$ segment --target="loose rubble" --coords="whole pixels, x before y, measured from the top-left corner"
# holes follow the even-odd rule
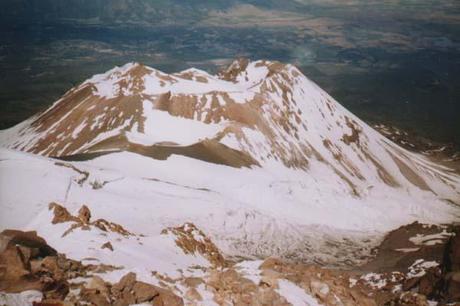
[[[208,267],[194,267],[180,277],[174,278],[152,271],[152,276],[158,280],[158,284],[151,284],[137,279],[137,275],[129,271],[115,283],[105,282],[100,273],[106,271],[112,271],[120,268],[101,265],[85,265],[78,261],[68,259],[51,247],[35,232],[7,230],[0,234],[0,305],[21,305],[18,300],[29,305],[88,305],[107,306],[111,305],[124,306],[137,304],[154,305],[206,305],[212,303],[219,305],[325,305],[329,306],[348,305],[366,306],[389,305],[425,306],[438,305],[457,305],[460,300],[460,226],[428,226],[416,223],[408,225],[389,233],[380,246],[374,259],[366,265],[349,270],[332,269],[314,264],[300,264],[273,257],[262,260],[246,260],[239,262],[226,260],[217,245],[191,222],[181,226],[165,228],[162,235],[173,235],[178,249],[186,255],[200,255],[208,259],[212,265]],[[81,226],[93,226],[90,210],[84,205],[74,217],[62,206],[54,203],[50,206],[54,211],[53,223],[72,222]],[[402,252],[396,249],[411,249],[415,235],[437,235],[437,233],[448,233],[442,243],[424,244],[412,251]],[[389,263],[383,265],[389,254],[399,254]],[[100,247],[114,250],[108,242]]]

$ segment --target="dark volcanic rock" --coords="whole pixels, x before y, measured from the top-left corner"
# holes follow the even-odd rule
[[[447,302],[460,302],[460,226],[458,226],[455,232],[455,236],[451,237],[446,247],[443,265],[444,279],[443,290],[441,294]]]

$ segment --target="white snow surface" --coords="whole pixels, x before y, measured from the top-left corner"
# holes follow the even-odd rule
[[[439,233],[426,235],[418,234],[416,236],[409,238],[410,241],[416,245],[431,245],[440,244],[442,243],[453,235],[455,235],[456,234],[452,232],[448,232],[444,229],[443,231]]]
[[[130,142],[146,145],[152,145],[156,143],[169,142],[182,145],[190,145],[205,139],[214,137],[220,129],[223,124],[206,124],[195,120],[179,117],[171,116],[166,112],[155,109],[150,101],[145,100],[143,103],[143,113],[146,118],[144,125],[144,130],[142,134],[135,130],[125,133]]]
[[[169,92],[183,94],[197,94],[208,93],[217,91],[234,92],[240,92],[247,91],[252,84],[246,84],[240,85],[222,80],[203,71],[193,68],[171,75],[166,74],[153,68],[147,67],[149,73],[143,77],[143,82],[145,86],[143,93],[147,95],[159,95]],[[87,80],[84,84],[95,84],[97,95],[109,99],[115,97],[119,94],[120,88],[119,82],[124,79],[131,70],[140,65],[137,63],[129,63],[121,67],[117,67],[102,74],[98,74]],[[206,78],[207,82],[199,82],[180,77],[180,75],[189,72],[196,76],[201,76]],[[262,79],[266,74],[261,73],[257,76]],[[129,95],[130,91],[126,91],[123,95]]]
[[[48,209],[48,204],[54,201],[61,203],[71,212],[75,212],[84,204],[88,205],[94,215],[122,225],[132,232],[147,235],[153,244],[166,242],[164,237],[158,238],[159,233],[166,227],[192,222],[210,236],[221,248],[229,253],[249,256],[258,255],[282,255],[294,250],[307,240],[314,247],[320,248],[321,241],[344,235],[355,238],[357,243],[363,236],[378,239],[384,232],[416,220],[426,223],[440,223],[454,220],[457,212],[454,208],[432,198],[428,202],[424,193],[410,195],[374,189],[362,199],[339,193],[328,184],[317,184],[321,171],[314,176],[305,176],[301,170],[289,170],[279,171],[260,168],[236,168],[208,163],[186,157],[173,155],[166,161],[155,160],[132,153],[112,153],[90,161],[68,163],[91,174],[82,187],[74,181],[82,175],[69,168],[56,165],[55,160],[6,149],[0,149],[0,228],[18,228],[35,229],[53,244],[60,246],[60,250],[79,258],[87,257],[87,252],[68,243],[69,249],[60,237],[66,225],[50,225],[51,213]],[[127,250],[145,249],[147,244],[138,247],[136,240],[126,239]],[[95,181],[106,182],[102,189],[93,189],[90,184]],[[126,259],[134,265],[138,262],[128,251]],[[81,237],[89,241],[93,234],[82,232]],[[96,244],[103,243],[105,238],[99,237]],[[103,253],[108,251],[95,248],[97,253]],[[56,227],[62,227],[62,231],[56,231]],[[161,263],[159,269],[168,265]]]

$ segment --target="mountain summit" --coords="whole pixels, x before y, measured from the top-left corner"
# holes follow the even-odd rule
[[[128,151],[163,160],[174,154],[233,167],[251,167],[296,169],[334,186],[337,191],[345,191],[358,197],[381,185],[397,189],[418,189],[455,202],[460,199],[459,178],[447,169],[431,162],[419,155],[406,151],[379,134],[344,108],[325,92],[301,73],[296,67],[277,62],[263,61],[250,62],[240,58],[216,76],[193,68],[178,73],[168,74],[137,63],[130,63],[93,77],[69,91],[48,109],[0,135],[0,143],[6,147],[52,157],[83,160],[118,151]]]
[[[90,302],[96,305],[131,305],[146,302],[156,305],[400,305],[428,305],[425,296],[452,301],[458,292],[458,280],[453,277],[458,269],[459,229],[450,223],[460,221],[460,177],[451,170],[432,162],[422,155],[407,151],[381,135],[348,111],[293,66],[277,62],[237,60],[216,76],[193,68],[170,75],[134,62],[91,78],[69,91],[48,109],[18,125],[0,133],[0,243],[0,262],[14,263],[4,269],[6,280],[0,277],[0,288],[12,296],[0,293],[0,304],[31,305],[31,298]]]

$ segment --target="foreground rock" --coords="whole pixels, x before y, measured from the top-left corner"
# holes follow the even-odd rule
[[[98,306],[110,305],[125,306],[137,303],[149,302],[155,305],[165,305],[175,306],[183,305],[182,299],[167,290],[145,283],[137,281],[135,273],[128,273],[117,283],[113,285],[105,282],[98,276],[94,276],[92,272],[102,272],[114,270],[115,267],[100,265],[84,265],[80,262],[67,258],[48,245],[44,239],[38,236],[35,231],[27,232],[12,230],[5,230],[0,235],[0,305],[12,305],[23,305],[28,301],[34,301],[34,305],[40,306],[69,305],[82,305],[86,302]],[[87,284],[71,282],[70,281],[77,278],[91,279]],[[76,295],[69,294],[71,289],[76,289],[80,292]],[[42,301],[37,303],[37,298]]]
[[[113,285],[105,282],[100,277],[93,277],[88,286],[81,291],[81,300],[100,306],[107,306],[111,305],[122,306],[126,306],[134,304],[147,303],[154,305],[159,305],[180,306],[184,304],[182,299],[169,291],[147,283],[138,281],[136,279],[136,274],[131,272],[122,277],[119,282]]]
[[[426,225],[415,222],[390,232],[377,250],[378,254],[374,260],[362,267],[359,271],[365,273],[356,283],[377,289],[375,296],[382,303],[387,303],[401,292],[409,292],[416,293],[429,300],[439,301],[449,303],[460,301],[460,284],[458,280],[460,269],[460,226],[444,226]],[[418,296],[417,300],[422,299]]]
[[[66,296],[69,291],[69,285],[67,281],[69,274],[78,275],[84,273],[84,270],[78,262],[68,260],[63,256],[57,254],[56,250],[47,245],[45,241],[34,232],[25,232],[10,230],[5,230],[0,235],[1,246],[0,251],[0,263],[1,267],[0,284],[0,291],[17,293],[29,290],[36,290],[44,293],[45,298],[62,299]]]
[[[212,264],[207,267],[195,267],[176,279],[152,271],[152,275],[158,282],[154,285],[137,279],[137,275],[129,271],[114,284],[100,278],[101,266],[84,265],[80,262],[68,259],[49,246],[46,241],[33,232],[6,230],[0,234],[0,292],[0,305],[32,305],[31,302],[18,303],[14,300],[41,302],[33,305],[69,305],[126,306],[136,304],[181,306],[179,305],[205,305],[211,303],[222,305],[305,305],[348,306],[407,305],[420,306],[443,305],[457,305],[460,301],[460,226],[430,226],[414,223],[390,232],[376,251],[376,257],[366,265],[352,270],[331,269],[314,264],[301,264],[275,258],[268,258],[263,261],[245,260],[237,263],[226,260],[217,246],[191,222],[181,226],[166,228],[162,235],[172,235],[180,252],[187,256],[204,256]],[[82,208],[78,217],[73,216],[58,206],[54,206],[55,217],[83,226],[92,226],[89,209]],[[105,266],[106,270],[112,271],[115,267]]]

